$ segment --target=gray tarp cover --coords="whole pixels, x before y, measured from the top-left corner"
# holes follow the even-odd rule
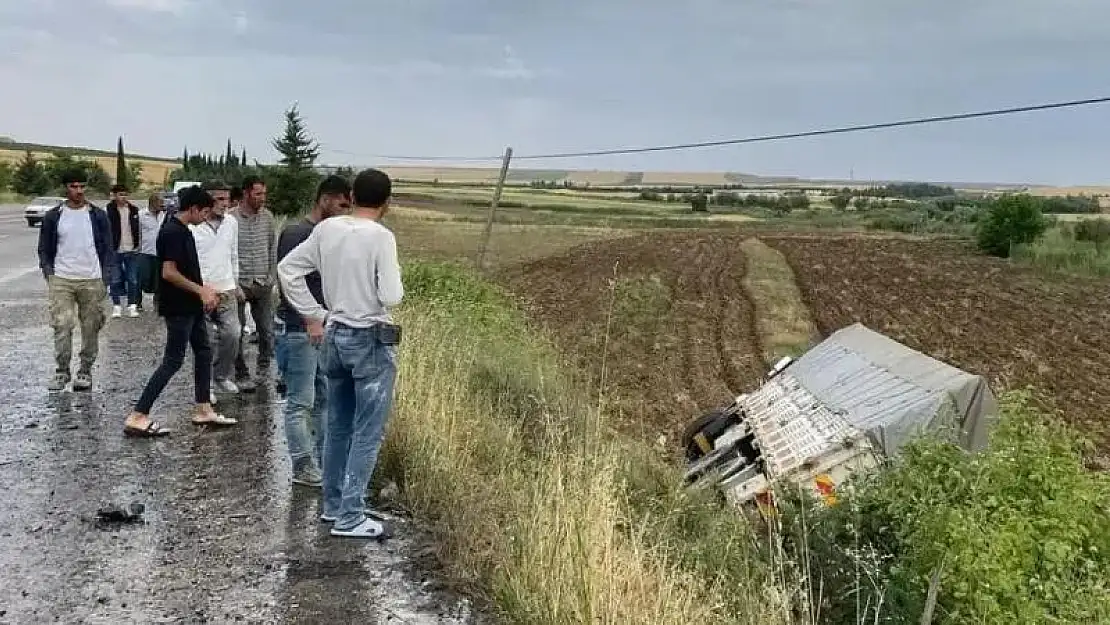
[[[976,451],[986,446],[989,430],[997,414],[997,400],[984,379],[944,363],[857,323],[837,331],[791,364],[786,371],[829,408],[840,411],[852,426],[867,433],[886,456],[892,456],[912,437],[923,430],[952,434],[965,449]]]

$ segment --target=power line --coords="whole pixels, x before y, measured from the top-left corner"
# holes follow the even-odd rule
[[[518,155],[513,157],[513,161],[573,158],[669,151],[773,141],[858,132],[988,117],[995,117],[1030,112],[1110,103],[1110,96],[1104,97],[1056,102],[972,112],[909,119],[887,122],[845,126],[789,133],[753,136],[749,137],[643,147],[631,147],[584,151]],[[435,161],[501,161],[503,156],[427,156],[369,155],[375,158],[391,160]],[[339,150],[331,151],[352,156],[367,156]]]

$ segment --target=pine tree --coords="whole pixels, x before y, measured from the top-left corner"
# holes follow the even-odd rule
[[[296,105],[285,112],[286,125],[284,134],[280,137],[273,140],[272,145],[280,153],[279,163],[292,170],[301,170],[311,168],[319,154],[319,145],[309,137],[307,130]]]
[[[272,141],[272,145],[280,155],[279,165],[268,168],[268,205],[275,214],[293,216],[309,209],[314,195],[315,186],[318,182],[318,175],[314,168],[315,162],[319,155],[319,145],[311,138],[296,106],[295,104],[285,112],[285,129],[283,134]]]
[[[241,162],[242,167],[246,167],[248,162],[247,161],[247,155],[245,147],[242,149]]]
[[[35,159],[33,154],[28,149],[25,153],[24,158],[17,167],[12,185],[13,190],[17,193],[25,195],[42,195],[49,189],[49,182],[44,167]]]
[[[116,171],[115,184],[122,185],[128,189],[133,182],[129,179],[129,171],[126,162],[122,140],[119,136],[117,146]]]
[[[234,157],[232,150],[232,145],[230,137],[227,142],[226,154],[225,159],[225,163],[229,165],[232,164]]]

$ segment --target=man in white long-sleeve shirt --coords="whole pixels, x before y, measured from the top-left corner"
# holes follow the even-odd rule
[[[237,307],[243,296],[239,288],[238,222],[234,216],[228,213],[230,187],[218,180],[205,183],[202,188],[212,196],[214,204],[207,219],[199,224],[189,226],[195,240],[204,284],[217,292],[219,301],[215,309],[208,316],[214,327],[212,346],[214,351],[212,379],[214,390],[231,394],[238,393],[239,389],[232,380],[233,368],[240,349],[240,327]]]
[[[328,411],[323,458],[323,508],[321,519],[333,523],[331,535],[364,538],[384,538],[387,529],[379,521],[366,515],[363,496],[376,463],[392,401],[400,327],[392,323],[389,309],[402,301],[403,289],[394,234],[379,222],[388,211],[392,180],[380,170],[370,169],[360,172],[352,186],[355,207],[350,215],[333,217],[319,223],[305,241],[298,245],[277,265],[281,289],[290,305],[303,317],[310,340],[324,343],[321,361],[328,378]],[[319,271],[327,310],[313,297],[306,283],[306,275]]]

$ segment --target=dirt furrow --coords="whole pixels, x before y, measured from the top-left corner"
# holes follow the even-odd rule
[[[770,238],[765,240],[787,255],[823,334],[858,321],[926,353],[970,371],[987,376],[996,389],[1032,386],[1043,392],[1071,423],[1081,426],[1105,446],[1110,445],[1110,425],[1105,415],[1110,393],[1110,281],[1078,278],[1049,278],[1006,262],[977,256],[960,243],[945,242],[879,240]]]
[[[602,331],[610,293],[598,286],[608,281],[613,263],[620,261],[616,313],[608,351],[611,389],[618,398],[627,430],[643,436],[674,435],[699,411],[715,407],[758,380],[761,370],[751,305],[742,292],[744,262],[737,235],[695,233],[655,234],[598,244],[589,244],[560,255],[524,265],[502,275],[506,283],[522,298],[531,314],[555,333],[568,353],[581,354],[593,337]],[[650,311],[644,302],[653,284],[663,284],[668,303]],[[574,300],[581,308],[570,314],[560,304]],[[625,310],[633,299],[641,310]]]

